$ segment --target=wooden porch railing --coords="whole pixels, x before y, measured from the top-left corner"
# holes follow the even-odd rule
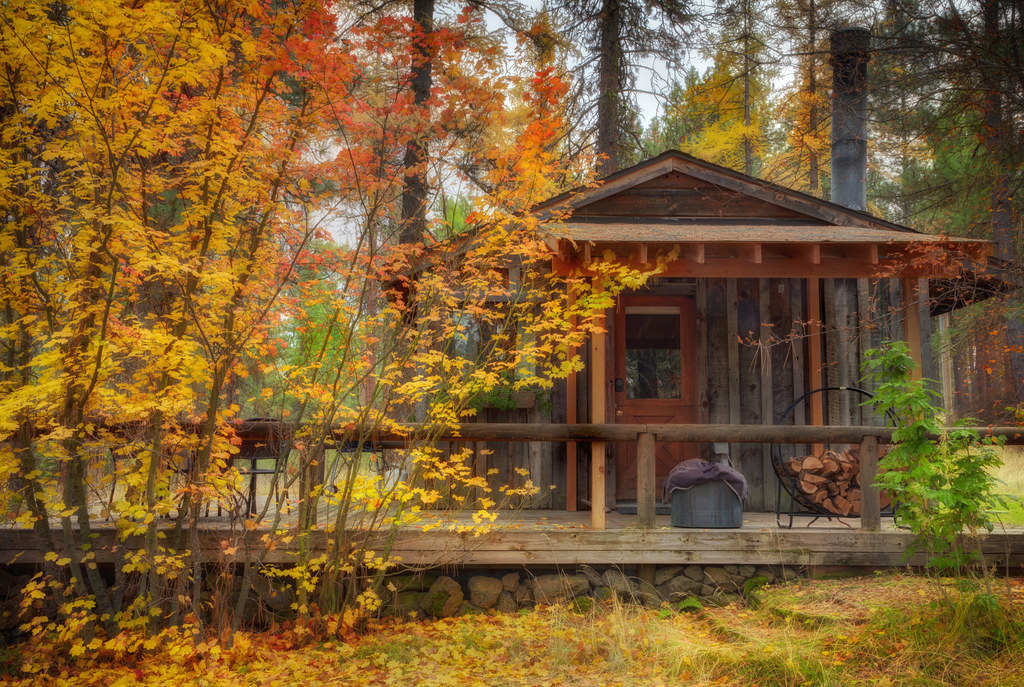
[[[861,529],[878,532],[881,526],[879,490],[873,486],[877,470],[879,443],[891,443],[892,428],[869,426],[817,426],[666,424],[523,424],[476,423],[450,427],[433,427],[425,425],[407,425],[393,431],[340,429],[337,433],[346,437],[359,436],[368,443],[410,441],[425,437],[440,441],[463,442],[477,441],[600,442],[637,442],[638,527],[654,528],[656,499],[655,468],[655,447],[657,442],[728,443],[772,443],[805,444],[843,443],[859,445],[862,507]],[[591,471],[591,525],[593,529],[604,529],[605,470],[602,465]],[[1008,444],[1024,444],[1024,427],[977,427],[982,437],[1005,437]]]

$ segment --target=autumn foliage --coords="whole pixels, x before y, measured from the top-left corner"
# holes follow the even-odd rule
[[[0,473],[5,519],[33,529],[47,563],[26,594],[26,629],[58,637],[77,654],[101,632],[109,638],[126,628],[154,633],[169,625],[216,629],[222,639],[239,627],[252,582],[266,555],[282,541],[300,543],[298,564],[283,574],[297,591],[295,614],[351,609],[350,623],[375,610],[382,572],[394,564],[385,534],[418,518],[446,492],[485,514],[500,499],[458,454],[437,451],[429,436],[415,437],[386,464],[365,454],[365,429],[411,419],[449,425],[471,417],[482,395],[497,387],[541,390],[579,364],[568,357],[624,275],[606,275],[604,296],[591,297],[589,280],[552,280],[544,236],[524,210],[577,177],[557,153],[565,86],[551,67],[523,74],[485,32],[478,11],[468,8],[427,35],[408,16],[350,12],[315,0],[196,3],[191,0],[63,4],[18,0],[5,4],[0,25],[0,181],[2,280],[0,284]],[[428,230],[417,242],[398,244],[405,144],[414,136],[430,140],[424,174],[442,192],[474,180],[471,213],[459,218],[431,210]],[[254,416],[278,419],[293,429],[270,450],[269,492],[249,504],[238,460],[237,420]],[[210,509],[227,512],[235,543],[221,553],[230,566],[216,572],[201,559],[200,533]],[[408,91],[415,39],[428,47],[436,85],[427,107],[415,107]],[[141,537],[142,547],[116,547],[113,566],[97,566],[91,542],[96,529],[114,526],[119,540]],[[305,542],[316,529],[326,532],[327,550],[315,553]]]

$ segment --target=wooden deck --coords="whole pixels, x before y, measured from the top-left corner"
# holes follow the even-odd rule
[[[739,564],[808,566],[859,566],[882,567],[923,564],[925,557],[918,555],[908,561],[903,557],[914,536],[893,528],[891,520],[884,522],[881,532],[862,531],[855,517],[838,521],[799,519],[791,530],[777,527],[774,513],[747,513],[740,529],[687,529],[671,527],[668,516],[657,516],[654,529],[637,529],[637,516],[608,512],[605,530],[589,529],[589,513],[568,513],[560,511],[504,511],[488,531],[481,533],[456,531],[470,521],[469,513],[440,514],[437,520],[405,528],[398,533],[393,550],[405,566],[469,566],[490,567],[606,565]],[[224,519],[210,518],[200,531],[200,543],[205,561],[226,563],[241,562],[244,552],[225,553],[241,546],[243,534]],[[988,563],[1017,574],[1024,570],[1024,528],[1007,528],[980,539]],[[39,563],[41,558],[30,530],[0,529],[0,564]],[[286,564],[295,561],[299,538],[257,531],[262,561],[272,564]],[[96,562],[111,562],[126,549],[116,541],[116,533],[111,523],[96,523]],[[318,529],[310,535],[310,547],[313,552],[325,548],[328,534]],[[126,548],[141,547],[141,539],[130,539]],[[377,549],[384,544],[379,538],[371,544]],[[265,542],[272,540],[275,544],[268,551]]]

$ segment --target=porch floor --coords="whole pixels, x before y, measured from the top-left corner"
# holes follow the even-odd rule
[[[637,529],[635,516],[608,511],[605,530],[591,530],[589,511],[499,511],[495,522],[471,529],[472,512],[433,511],[421,522],[401,528],[394,537],[392,553],[406,566],[539,567],[566,567],[584,565],[756,564],[761,565],[886,567],[924,564],[925,555],[904,556],[914,539],[911,533],[894,528],[891,519],[884,520],[881,532],[861,531],[856,517],[837,520],[798,518],[791,529],[777,527],[775,513],[745,513],[741,529],[696,529],[671,527],[669,516],[658,516],[654,529]],[[244,560],[245,550],[269,564],[287,564],[297,561],[300,540],[285,524],[276,532],[259,526],[246,544],[243,524],[212,515],[200,524],[199,543],[205,561],[228,564]],[[976,540],[988,563],[1019,574],[1024,566],[1024,527],[1007,527]],[[41,562],[41,557],[32,530],[10,527],[0,529],[0,564]],[[141,536],[120,543],[113,523],[98,521],[94,525],[96,561],[111,561],[127,550],[143,548]],[[387,545],[386,534],[352,528],[348,538],[379,552]],[[307,554],[326,550],[329,535],[322,519],[309,538]],[[174,524],[170,521],[161,526],[169,539]]]

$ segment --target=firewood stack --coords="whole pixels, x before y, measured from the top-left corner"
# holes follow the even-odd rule
[[[859,449],[852,447],[838,452],[827,448],[819,457],[814,455],[791,458],[785,466],[795,482],[794,499],[812,511],[822,511],[842,516],[861,516],[861,497]],[[891,498],[884,492],[881,496],[881,508],[890,506]]]

